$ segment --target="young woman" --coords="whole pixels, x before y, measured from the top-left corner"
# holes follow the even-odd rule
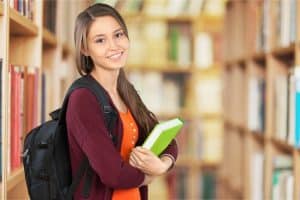
[[[112,142],[105,125],[103,113],[99,105],[95,96],[87,89],[83,88],[75,90],[70,96],[68,106],[66,119],[68,130],[69,148],[71,156],[71,163],[73,175],[77,170],[85,155],[88,159],[93,172],[92,184],[88,199],[103,200],[122,200],[126,199],[131,200],[143,200],[147,199],[147,186],[154,178],[167,172],[173,165],[177,157],[177,145],[174,140],[162,154],[158,157],[150,151],[138,146],[143,143],[148,134],[157,123],[156,117],[147,109],[131,83],[127,79],[123,69],[127,59],[129,48],[129,39],[127,29],[123,19],[115,9],[105,4],[98,3],[91,6],[79,14],[76,20],[75,33],[76,62],[78,72],[83,76],[87,76],[95,80],[103,87],[112,107],[118,112],[118,117],[113,132],[119,139],[116,146]],[[82,179],[74,195],[74,199],[83,199],[81,193],[84,186]]]

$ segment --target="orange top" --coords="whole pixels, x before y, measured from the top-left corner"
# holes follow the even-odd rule
[[[135,146],[136,143],[138,139],[138,128],[136,123],[130,111],[129,110],[125,113],[119,112],[122,121],[123,127],[123,135],[121,149],[121,155],[124,161],[129,162],[130,153]],[[118,190],[114,190],[112,198],[112,200],[126,200],[124,199],[133,200],[141,200],[139,188],[132,188],[130,189]]]

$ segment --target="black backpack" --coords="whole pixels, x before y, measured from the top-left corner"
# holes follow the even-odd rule
[[[86,156],[81,163],[75,177],[72,177],[70,160],[68,144],[68,140],[66,124],[66,113],[69,96],[75,90],[79,88],[88,88],[96,96],[104,114],[105,123],[111,138],[115,146],[117,141],[112,133],[112,128],[115,122],[118,113],[111,107],[103,89],[99,83],[89,75],[86,75],[73,82],[66,95],[61,108],[50,113],[52,120],[46,122],[35,128],[29,132],[24,141],[23,162],[26,182],[29,195],[32,200],[70,200],[84,174],[85,179],[82,194],[86,199],[89,195],[93,173]]]

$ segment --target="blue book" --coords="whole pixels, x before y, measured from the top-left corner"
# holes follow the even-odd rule
[[[300,148],[300,68],[297,68],[296,66],[295,71],[295,146],[296,148]]]

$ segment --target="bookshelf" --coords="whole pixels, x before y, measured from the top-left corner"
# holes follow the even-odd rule
[[[49,119],[48,113],[60,106],[63,95],[71,80],[75,78],[75,67],[66,67],[69,66],[74,66],[72,51],[69,50],[73,43],[72,39],[72,33],[64,30],[65,28],[72,29],[72,22],[79,11],[87,6],[89,2],[82,2],[69,6],[61,1],[52,1],[51,5],[46,1],[19,1],[18,3],[23,5],[29,10],[18,11],[14,1],[7,0],[5,1],[0,1],[0,33],[2,41],[0,51],[0,59],[2,60],[1,71],[1,166],[2,181],[1,182],[1,199],[27,199],[28,195],[25,182],[24,171],[20,159],[24,138],[29,130],[44,121]],[[74,18],[63,18],[62,15],[68,15]],[[44,20],[44,15],[51,16]]]
[[[186,121],[186,126],[178,138],[179,148],[179,157],[174,170],[159,181],[167,184],[168,194],[166,199],[203,199],[208,191],[213,191],[215,184],[210,175],[215,173],[219,167],[221,143],[222,139],[222,123],[223,117],[222,110],[219,106],[221,98],[220,82],[221,74],[219,56],[220,52],[215,52],[215,44],[221,44],[221,38],[213,38],[212,34],[218,36],[222,26],[222,17],[202,14],[200,5],[196,15],[191,15],[183,10],[177,15],[169,15],[164,4],[149,0],[145,0],[141,9],[132,9],[128,7],[139,7],[137,2],[131,1],[123,1],[122,6],[118,7],[128,26],[131,48],[128,63],[125,69],[129,78],[134,84],[137,90],[146,104],[157,116],[161,120],[179,117]],[[150,187],[150,198],[157,199],[156,187],[153,183]],[[210,51],[214,55],[206,54],[203,49]],[[172,102],[177,102],[176,105],[168,106]],[[166,1],[166,4],[172,4],[172,1]],[[175,90],[171,94],[165,91]],[[205,62],[201,62],[200,58],[204,58]],[[158,13],[161,9],[165,13]],[[209,195],[206,199],[213,199]],[[212,180],[206,183],[205,179]],[[205,185],[209,188],[200,188]],[[171,86],[165,89],[165,85]],[[175,94],[180,95],[179,99]],[[157,8],[152,10],[152,6]],[[201,46],[202,42],[206,44]]]
[[[300,199],[299,180],[299,149],[298,144],[299,132],[297,128],[298,114],[297,106],[299,102],[295,96],[299,92],[295,89],[298,78],[297,73],[299,66],[299,42],[300,30],[298,26],[300,3],[292,0],[284,1],[254,1],[248,0],[244,1],[233,0],[226,2],[225,23],[224,29],[226,53],[222,72],[224,88],[223,95],[224,119],[224,158],[219,171],[220,183],[218,187],[218,198],[261,199]]]

